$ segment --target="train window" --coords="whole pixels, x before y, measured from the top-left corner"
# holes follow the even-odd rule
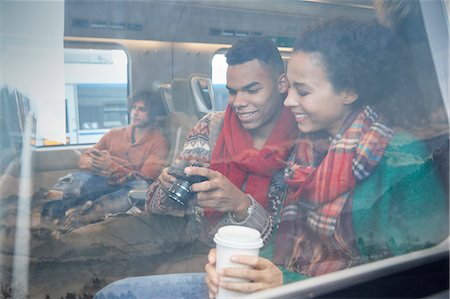
[[[112,128],[126,125],[128,121],[127,101],[128,87],[128,58],[125,50],[113,49],[91,49],[65,48],[64,52],[66,103],[66,131],[68,144],[82,144],[95,143],[108,131]]]
[[[220,111],[225,110],[228,102],[228,93],[226,87],[226,73],[228,65],[227,64],[224,49],[215,54],[211,62],[212,85],[213,85],[216,110]]]
[[[449,97],[448,0],[393,0],[167,1],[0,1],[0,85],[0,123],[0,290],[4,298],[92,298],[100,289],[122,278],[146,275],[203,272],[214,232],[207,226],[234,223],[259,226],[268,239],[260,254],[285,268],[284,285],[253,294],[248,298],[283,298],[312,297],[342,298],[427,297],[443,290],[448,297]],[[168,158],[158,158],[144,166],[177,166],[177,158],[202,165],[230,170],[209,172],[213,179],[201,185],[216,185],[218,192],[208,192],[207,210],[201,209],[201,194],[182,207],[165,197],[164,189],[149,185],[160,176],[160,168],[147,177],[130,158],[136,154],[124,150],[123,158],[99,160],[100,153],[90,148],[110,129],[134,124],[128,143],[112,142],[119,147],[138,148],[139,112],[131,121],[127,106],[127,96],[142,92],[162,96],[165,110],[153,118],[170,145]],[[282,55],[289,85],[286,99],[273,89],[277,102],[255,90],[251,105],[226,122],[219,112],[199,120],[206,112],[226,110],[228,104],[226,51],[238,40],[247,36],[267,36],[275,42]],[[213,213],[215,196],[234,189],[229,198],[239,199],[239,190],[257,195],[239,215],[230,208],[223,213]],[[273,146],[296,143],[295,152],[281,151],[247,151],[248,135],[265,135],[273,123],[268,140],[287,139]],[[350,27],[341,23],[324,31],[310,25],[342,16],[371,24],[378,22],[384,27]],[[293,49],[291,42],[306,28],[316,28]],[[269,77],[253,64],[249,77]],[[174,188],[195,177],[178,176]],[[370,100],[374,109],[350,104],[357,99],[364,105]],[[193,108],[191,93],[205,106]],[[89,169],[83,169],[79,157],[88,157]],[[97,180],[106,182],[107,191],[97,189]],[[56,188],[67,183],[71,187],[60,194]],[[32,117],[25,112],[35,113],[36,126],[30,126]],[[392,41],[398,41],[394,48],[382,49]],[[377,38],[391,30],[387,40]],[[289,109],[279,109],[284,99]],[[305,132],[298,139],[297,126]],[[133,297],[126,289],[122,297]],[[159,298],[177,297],[162,293]],[[199,74],[211,76],[211,83]],[[146,193],[152,198],[146,206]]]

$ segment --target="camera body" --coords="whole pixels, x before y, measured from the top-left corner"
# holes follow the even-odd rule
[[[168,190],[168,197],[177,203],[183,206],[187,206],[189,200],[192,196],[191,185],[197,183],[202,182],[207,180],[207,178],[202,176],[192,175],[188,175],[184,173],[184,169],[189,166],[199,167],[204,166],[195,162],[191,164],[191,162],[185,160],[181,160],[176,163],[169,168],[169,174],[170,174],[176,177],[176,180]]]

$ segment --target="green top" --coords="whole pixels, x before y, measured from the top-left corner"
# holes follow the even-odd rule
[[[357,249],[363,264],[369,262],[392,256],[403,254],[435,245],[444,240],[448,233],[447,200],[431,155],[423,142],[405,132],[397,132],[392,139],[385,151],[383,158],[368,178],[355,187],[352,208],[352,220]],[[298,273],[294,273],[281,268],[284,275],[284,284],[308,278]],[[272,257],[274,242],[274,236],[260,255],[267,257]]]

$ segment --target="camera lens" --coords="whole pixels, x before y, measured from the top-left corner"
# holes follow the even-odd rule
[[[168,191],[168,197],[182,205],[186,205],[187,204],[187,200],[189,196],[191,183],[188,181],[184,179],[180,178],[175,181]]]
[[[193,196],[190,188],[192,184],[198,183],[207,180],[207,178],[202,176],[192,175],[188,175],[184,173],[184,169],[189,166],[197,167],[201,167],[202,165],[196,163],[190,164],[189,161],[180,161],[171,168],[169,168],[169,172],[172,176],[176,177],[176,180],[168,190],[168,197],[176,202],[181,205],[187,206],[189,199]]]

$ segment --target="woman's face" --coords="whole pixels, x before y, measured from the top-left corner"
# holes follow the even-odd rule
[[[307,53],[299,51],[300,52],[294,52],[288,63],[287,70],[287,76],[289,83],[288,95],[284,102],[285,107],[290,108],[296,119],[299,129],[305,133],[309,133],[325,129],[331,136],[335,136],[338,132],[347,116],[351,111],[351,105],[357,98],[356,93],[343,91],[338,93],[334,91],[331,83],[328,79],[325,67],[322,61],[321,55],[317,53]]]

